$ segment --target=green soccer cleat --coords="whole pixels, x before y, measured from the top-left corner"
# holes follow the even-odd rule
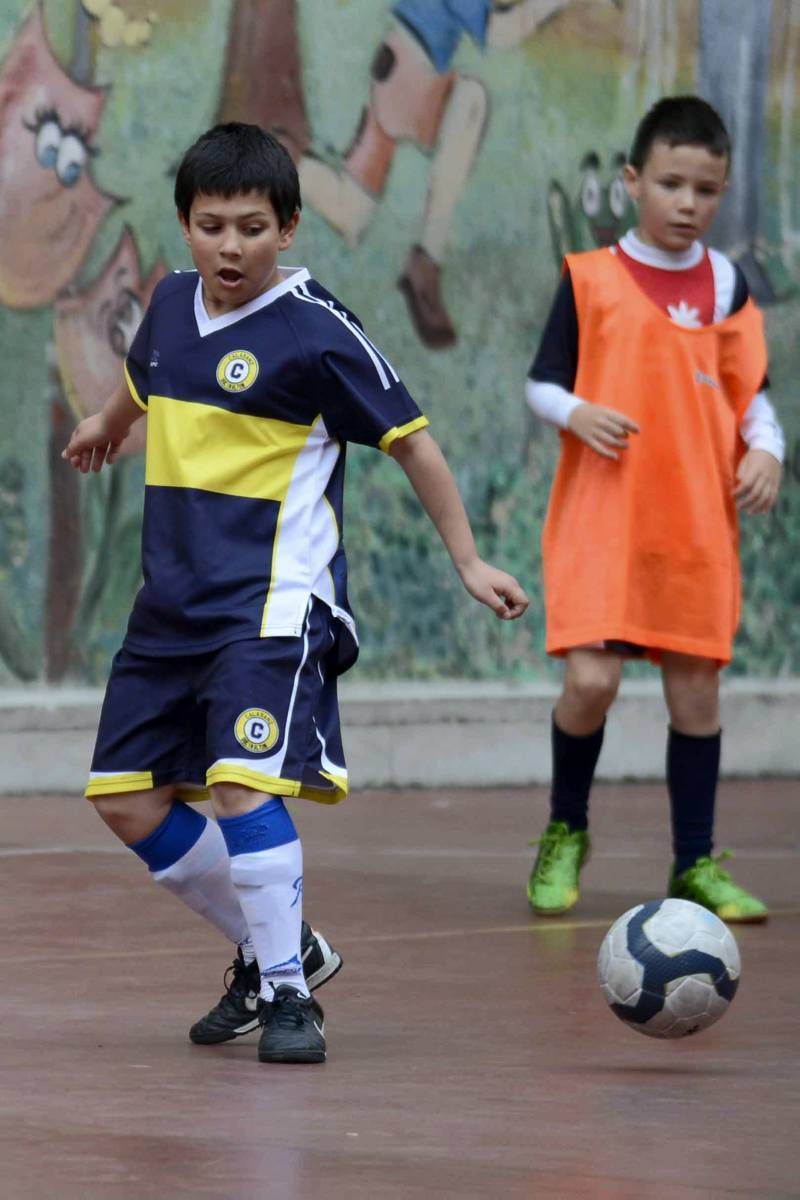
[[[702,857],[692,866],[676,877],[673,870],[669,883],[669,895],[694,902],[706,908],[727,923],[759,923],[768,920],[769,911],[765,904],[735,883],[728,872],[720,866],[720,862],[730,856],[729,852],[724,852],[716,858]]]
[[[579,873],[588,855],[590,846],[588,833],[584,830],[572,831],[564,821],[551,821],[538,843],[539,851],[527,884],[527,894],[530,905],[536,913],[543,916],[558,915],[572,909],[579,897]]]

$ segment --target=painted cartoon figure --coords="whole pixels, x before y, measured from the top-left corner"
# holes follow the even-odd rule
[[[612,156],[609,171],[604,171],[602,159],[595,151],[588,151],[580,163],[580,180],[577,194],[572,199],[558,180],[551,180],[548,195],[548,219],[556,266],[560,269],[565,255],[614,244],[636,221],[635,209],[623,185],[624,152],[617,152]]]
[[[155,285],[168,271],[161,262],[155,265],[147,278],[143,279],[137,249],[131,232],[126,228],[109,260],[98,278],[86,290],[62,294],[55,304],[55,335],[57,358],[65,393],[75,415],[79,419],[98,411],[103,399],[114,387],[123,361],[149,302]],[[121,450],[127,455],[143,451],[146,424],[139,421]]]
[[[298,39],[297,0],[233,0],[229,21],[224,73],[216,118],[218,122],[238,121],[257,124],[271,133],[283,143],[296,163],[311,143],[303,89],[301,52]]]
[[[40,8],[36,8],[21,28],[0,70],[0,226],[4,230],[0,248],[0,301],[12,308],[29,309],[49,304],[74,276],[84,259],[99,226],[115,201],[96,187],[89,170],[94,138],[106,101],[105,89],[81,87],[66,74],[55,60],[44,32]]]
[[[357,132],[339,170],[307,154],[299,162],[302,195],[352,244],[356,244],[367,227],[384,190],[398,142],[411,141],[433,156],[421,238],[410,250],[398,283],[421,341],[434,350],[452,346],[458,337],[441,292],[441,269],[455,206],[472,168],[488,116],[488,96],[483,82],[452,70],[452,61],[464,36],[482,47],[508,48],[519,44],[569,0],[513,0],[509,3],[494,3],[490,0],[399,0],[390,7],[394,22],[373,59],[370,97]]]

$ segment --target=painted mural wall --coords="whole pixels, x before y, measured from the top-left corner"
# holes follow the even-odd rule
[[[482,614],[463,593],[401,472],[383,456],[356,448],[350,454],[346,535],[362,641],[361,677],[534,677],[554,670],[544,657],[538,540],[558,439],[526,414],[522,387],[566,251],[607,244],[634,221],[619,175],[636,118],[658,95],[698,89],[722,111],[736,139],[732,185],[713,240],[741,264],[766,314],[773,399],[782,416],[790,448],[783,496],[772,516],[745,520],[743,539],[747,597],[734,671],[769,676],[800,673],[800,0],[149,0],[0,0],[0,686],[35,680],[100,682],[120,638],[139,577],[138,545],[142,487],[141,429],[117,468],[81,479],[58,458],[75,418],[97,409],[118,380],[123,358],[156,281],[167,269],[190,266],[170,203],[174,169],[183,148],[220,118],[256,121],[280,135],[300,169],[305,209],[289,262],[304,264],[356,311],[416,396],[454,467],[484,555],[517,574],[535,599],[525,620],[508,627]]]

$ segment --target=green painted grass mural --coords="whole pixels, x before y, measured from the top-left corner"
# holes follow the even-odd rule
[[[523,384],[566,252],[608,243],[636,219],[619,184],[620,164],[638,116],[659,94],[706,86],[725,116],[733,83],[713,67],[727,31],[710,0],[549,0],[464,5],[465,18],[454,23],[449,5],[340,0],[0,0],[0,352],[4,366],[0,474],[0,683],[39,680],[100,682],[119,642],[139,577],[138,544],[143,472],[138,443],[110,473],[77,479],[57,457],[75,419],[103,404],[155,282],[165,270],[191,266],[171,208],[172,171],[184,147],[216,119],[254,120],[278,132],[298,164],[304,193],[304,216],[288,262],[305,265],[358,314],[426,412],[458,479],[484,555],[517,575],[534,598],[526,619],[509,627],[474,610],[395,464],[374,453],[351,449],[345,534],[362,643],[361,677],[533,678],[557,669],[544,657],[538,540],[558,445],[553,432],[537,426],[524,407]],[[789,452],[782,498],[770,517],[743,520],[745,606],[733,672],[761,675],[800,675],[800,282],[799,15],[791,0],[751,1],[768,18],[770,38],[762,56],[754,34],[752,71],[759,127],[741,132],[746,166],[731,180],[731,209],[751,214],[739,228],[726,221],[723,248],[739,260],[766,311],[772,397],[785,425]],[[425,8],[427,44],[409,34],[408,13]]]

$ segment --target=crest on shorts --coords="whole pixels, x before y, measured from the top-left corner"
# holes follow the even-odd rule
[[[248,751],[255,754],[264,753],[273,747],[279,737],[279,726],[274,716],[265,709],[253,707],[243,711],[236,719],[234,730],[237,741]]]
[[[254,384],[259,372],[259,364],[254,355],[245,350],[234,350],[223,356],[217,366],[216,375],[217,381],[224,390],[235,393],[248,389]]]

